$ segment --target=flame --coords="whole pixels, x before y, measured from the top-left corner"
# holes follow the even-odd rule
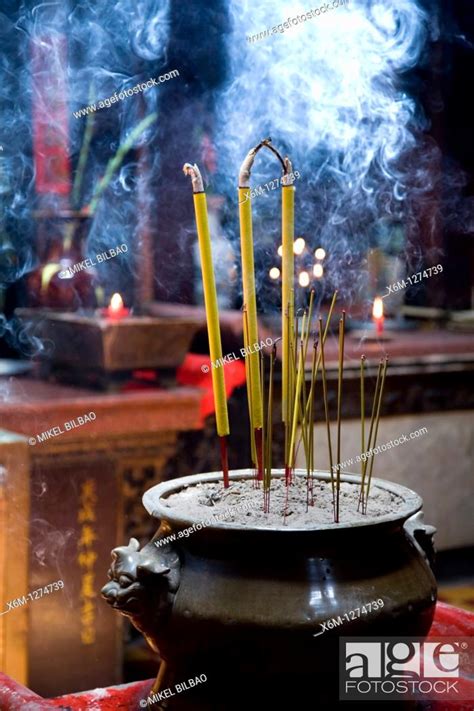
[[[118,312],[122,310],[123,308],[123,300],[120,294],[118,293],[114,293],[111,298],[109,307],[111,312]]]
[[[373,318],[378,320],[379,319],[383,318],[384,314],[383,302],[382,298],[378,297],[377,296],[374,300],[373,308],[372,313]]]

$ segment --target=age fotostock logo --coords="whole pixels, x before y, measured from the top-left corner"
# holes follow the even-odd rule
[[[340,641],[340,676],[339,691],[341,700],[380,700],[391,701],[403,698],[412,698],[428,700],[451,699],[465,699],[459,677],[471,674],[473,661],[472,650],[472,641],[468,638],[440,638],[421,641],[417,638],[368,638],[342,637]]]

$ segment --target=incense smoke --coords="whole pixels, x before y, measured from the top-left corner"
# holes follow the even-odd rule
[[[73,119],[73,112],[90,103],[118,93],[167,70],[167,52],[169,32],[169,0],[146,0],[138,4],[129,0],[81,0],[71,6],[58,0],[47,3],[4,3],[0,11],[0,38],[3,60],[0,69],[0,103],[2,107],[0,142],[4,149],[0,155],[0,196],[2,200],[3,218],[17,257],[16,262],[0,243],[0,280],[11,284],[37,266],[33,209],[48,207],[55,211],[67,207],[68,197],[53,193],[37,196],[34,151],[35,111],[40,113],[55,134],[63,135],[71,163],[73,181],[82,143],[86,119]],[[131,248],[140,233],[140,219],[152,206],[152,191],[142,191],[140,210],[137,205],[138,183],[138,160],[136,152],[130,150],[102,197],[89,234],[86,256],[104,251],[112,244],[126,242]],[[109,160],[141,119],[157,110],[160,87],[151,87],[144,94],[114,105],[100,112],[96,116],[79,205],[86,205]],[[131,292],[134,251],[130,248],[127,265],[103,264],[99,277],[106,290]],[[49,82],[64,88],[61,95],[67,122],[61,120],[62,108],[58,105],[54,94],[41,97],[41,88]],[[35,48],[45,42],[51,43],[46,66],[35,61]],[[151,140],[156,133],[156,122],[135,142],[135,148]],[[158,151],[152,151],[147,168],[150,175],[158,171]]]
[[[322,245],[330,255],[325,267],[331,275],[331,286],[342,289],[346,297],[353,296],[360,283],[363,262],[368,248],[381,228],[404,224],[405,241],[414,236],[416,211],[432,186],[426,184],[428,165],[437,149],[419,143],[420,132],[427,127],[426,119],[408,90],[409,71],[421,62],[430,31],[427,16],[415,0],[394,0],[354,2],[252,44],[245,38],[311,9],[301,2],[290,5],[272,0],[230,0],[234,26],[229,45],[232,65],[232,79],[225,90],[220,114],[221,130],[218,142],[222,173],[229,174],[228,192],[235,210],[238,167],[249,149],[267,135],[282,152],[288,154],[302,177],[296,192],[296,236],[302,235],[314,248]],[[279,242],[279,196],[271,194],[254,202],[257,229],[255,238],[265,270],[262,281],[272,264],[279,265],[274,253]],[[262,151],[253,170],[253,186],[281,175],[275,159]]]

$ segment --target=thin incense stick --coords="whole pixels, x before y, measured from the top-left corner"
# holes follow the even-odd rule
[[[379,395],[377,409],[373,448],[375,449],[376,445],[380,418],[381,406],[386,375],[388,364],[388,357],[386,357],[384,363],[382,376]],[[369,474],[365,499],[362,507],[365,514],[367,511],[367,504],[370,491],[370,487],[375,456],[375,454],[372,454],[370,465]]]
[[[333,507],[335,507],[335,494],[334,473],[333,460],[330,425],[328,403],[327,392],[326,369],[325,365],[324,342],[322,324],[322,319],[320,316],[319,321],[319,338],[320,344],[322,381],[323,391],[323,399],[327,434],[330,469],[331,484],[333,499]]]
[[[95,113],[90,113],[87,117],[77,168],[72,191],[71,200],[75,209],[79,209],[81,191],[90,145],[92,139],[95,120]],[[94,103],[95,92],[94,81],[91,81],[89,88],[89,105]]]
[[[309,460],[311,456],[310,451],[312,440],[310,429],[308,406],[306,391],[306,385],[304,375],[301,393],[301,403],[299,406],[299,414],[301,422],[299,441],[296,447],[296,452],[298,452],[302,440],[305,453],[305,458],[307,469],[307,491],[309,486],[310,466]],[[306,321],[306,330],[302,325],[303,358],[303,364],[306,364],[308,346],[311,329],[311,322],[314,298],[315,292],[313,288],[310,293],[310,299],[308,311],[305,311]]]
[[[358,503],[358,511],[360,507],[364,500],[364,490],[367,468],[367,457],[370,451],[373,432],[377,405],[379,388],[381,379],[383,361],[381,360],[379,363],[376,383],[372,406],[368,440],[367,441],[367,448],[365,460],[363,463],[362,472],[361,490],[360,491]]]
[[[361,455],[365,452],[365,355],[361,355],[360,364],[360,391],[361,413]],[[361,482],[362,482],[363,459],[361,456]]]
[[[291,427],[291,435],[289,453],[289,463],[292,468],[294,467],[295,444],[299,410],[300,406],[301,390],[304,377],[304,343],[301,339],[298,357],[298,363],[296,385],[294,396],[294,406]],[[302,321],[302,333],[305,334],[306,313],[304,313]],[[298,323],[298,317],[296,320],[296,326]]]
[[[318,342],[315,338],[313,345],[313,352],[311,372],[310,404],[310,408],[308,421],[309,455],[309,470],[307,486],[307,508],[314,505],[314,450],[314,413],[315,391],[316,367],[317,348]]]
[[[270,513],[270,500],[272,465],[272,447],[273,425],[273,398],[274,376],[274,366],[276,358],[276,343],[274,343],[270,359],[270,367],[267,412],[267,427],[266,432],[267,436],[266,443],[266,450],[265,461],[266,465],[264,483],[264,513]]]
[[[339,523],[340,486],[341,468],[341,424],[342,398],[344,351],[345,321],[345,311],[343,311],[339,324],[339,352],[338,375],[337,411],[337,462],[336,485],[336,523]]]
[[[260,445],[260,453],[258,451],[258,444],[257,447],[257,460],[260,454],[260,460],[258,463],[259,471],[261,467],[262,475],[261,480],[264,481],[265,463],[265,443],[266,431],[265,418],[263,417],[262,427],[260,431],[261,438]],[[262,397],[262,403],[263,415],[265,412],[265,363],[263,350],[259,350],[260,366],[260,381]],[[258,481],[259,477],[257,477]]]
[[[308,345],[311,332],[311,324],[313,308],[315,291],[316,290],[312,289],[310,295],[310,300],[308,310],[307,325],[306,334],[302,334],[304,339],[305,345],[304,358],[306,362]]]
[[[135,142],[140,136],[157,118],[157,113],[153,113],[140,121],[132,130],[126,139],[119,147],[115,155],[111,158],[107,164],[105,172],[102,178],[97,184],[90,202],[86,209],[91,216],[94,214],[101,196],[104,191],[108,186],[115,171],[119,168],[127,153],[133,146]]]
[[[208,336],[211,362],[216,363],[222,358],[222,351],[217,294],[214,273],[210,233],[208,220],[206,196],[201,175],[197,165],[185,164],[183,171],[192,178],[193,193],[202,275]],[[226,388],[225,390],[224,368],[211,368],[216,417],[217,433],[220,439],[221,449],[221,457],[224,483],[224,487],[229,487],[229,480],[227,450],[227,437],[230,432],[228,417]]]
[[[332,299],[325,326],[323,335],[323,339],[324,343],[325,343],[330,323],[337,296],[338,292],[339,291],[335,290]],[[316,369],[316,375],[315,384],[316,382],[317,376],[321,361],[321,350],[317,358]],[[311,389],[308,397],[308,401],[312,396]]]

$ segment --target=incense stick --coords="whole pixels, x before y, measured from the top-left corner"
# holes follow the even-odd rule
[[[264,481],[265,453],[265,438],[266,434],[265,425],[265,419],[264,415],[265,411],[265,366],[263,349],[259,351],[260,364],[260,382],[262,402],[262,427],[260,430],[260,446],[257,440],[257,459],[260,454],[259,471],[261,466],[262,473],[261,480]],[[258,480],[260,480],[260,476],[258,476]],[[259,450],[259,445],[260,447],[260,453]]]
[[[288,485],[290,480],[289,459],[288,460],[289,452],[290,417],[290,410],[291,404],[288,390],[286,397],[282,402],[282,408],[286,408],[286,412],[283,413],[283,417],[285,434],[285,484]],[[290,383],[291,362],[291,358],[289,357],[282,363],[283,371],[286,371],[286,382]],[[287,341],[289,344],[290,340],[289,334],[290,332],[290,320],[289,316],[290,310],[290,304],[289,301],[285,313],[286,318],[285,323],[287,337]]]
[[[381,406],[386,375],[388,364],[388,357],[386,357],[384,363],[377,408],[376,420],[373,447],[375,450],[377,438],[380,419]],[[372,454],[370,465],[366,496],[363,505],[363,513],[367,514],[367,504],[370,491],[370,487],[375,456],[375,454]]]
[[[251,404],[251,400],[249,396],[249,384],[251,381],[251,373],[247,357],[245,357],[245,364],[247,388],[247,400],[249,416],[251,452],[251,460],[256,470],[257,464],[255,433],[253,422],[253,414]],[[243,320],[244,330],[243,334],[244,338],[244,344],[247,353],[248,343],[248,329],[246,304],[244,304],[242,308],[243,314]],[[255,478],[257,478],[257,472]]]
[[[339,291],[335,290],[332,298],[330,307],[328,313],[323,335],[322,337],[324,342],[325,343],[330,323],[337,296],[338,292]],[[316,369],[316,377],[315,381],[316,383],[317,376],[321,361],[321,350],[317,358]],[[308,400],[312,397],[311,389],[308,398]],[[321,334],[320,337],[320,344],[321,342]]]
[[[361,355],[360,364],[360,391],[361,413],[361,455],[366,451],[365,450],[365,355]],[[361,458],[361,481],[362,483],[363,460],[362,455]]]
[[[267,412],[266,447],[265,461],[266,465],[264,479],[264,513],[270,513],[270,497],[272,473],[272,445],[273,423],[273,395],[274,373],[274,366],[276,358],[276,343],[274,343],[270,359],[270,367]]]
[[[191,178],[193,191],[193,198],[201,266],[204,299],[211,364],[222,358],[222,347],[216,286],[215,281],[210,230],[209,226],[206,197],[201,174],[197,165],[191,165],[186,163],[183,168],[185,174]],[[225,488],[229,487],[227,449],[227,441],[226,437],[230,432],[224,369],[212,368],[212,377],[217,433],[220,438],[223,476]],[[138,126],[143,126],[145,122],[141,122]]]
[[[314,494],[313,490],[314,478],[314,412],[315,390],[316,366],[317,348],[318,342],[315,338],[313,345],[313,350],[311,374],[310,401],[310,406],[308,424],[309,431],[308,435],[309,439],[309,468],[307,486],[307,508],[314,505]],[[309,498],[311,493],[311,501]]]
[[[324,342],[322,324],[322,319],[320,316],[319,321],[319,337],[320,343],[321,365],[324,407],[327,435],[330,467],[330,472],[333,501],[333,509],[335,506],[335,494],[334,475],[333,460],[330,425],[328,403],[326,373],[324,347]]]
[[[345,311],[343,311],[339,324],[339,347],[338,378],[337,407],[337,462],[336,485],[336,518],[335,522],[339,523],[340,484],[341,469],[341,421],[342,399],[343,372],[344,352],[345,320]]]
[[[157,118],[157,113],[153,113],[140,121],[130,132],[126,139],[119,147],[116,153],[108,162],[103,176],[96,185],[91,199],[86,209],[91,216],[95,213],[100,197],[109,184],[115,172],[120,166],[129,150],[132,148],[135,142],[141,135]]]
[[[303,340],[301,340],[298,358],[298,363],[296,385],[294,396],[293,412],[291,424],[291,435],[289,451],[289,463],[291,467],[294,467],[294,458],[295,448],[296,430],[298,422],[298,417],[300,405],[301,391],[302,384],[304,377],[304,345]],[[302,321],[302,335],[305,331],[306,313],[304,313]],[[298,316],[296,319],[296,325],[298,325]]]
[[[372,438],[375,419],[375,415],[377,406],[378,394],[382,370],[383,361],[381,360],[379,364],[375,389],[371,413],[371,417],[369,431],[369,436],[367,442],[367,451],[365,461],[363,461],[361,488],[358,503],[358,511],[359,511],[361,504],[364,500],[364,490],[367,467],[367,453],[370,452]]]
[[[71,200],[74,208],[78,210],[80,205],[81,190],[91,142],[95,120],[95,113],[88,114],[81,147],[72,191]],[[89,105],[94,104],[95,92],[94,80],[92,80],[89,87]]]

